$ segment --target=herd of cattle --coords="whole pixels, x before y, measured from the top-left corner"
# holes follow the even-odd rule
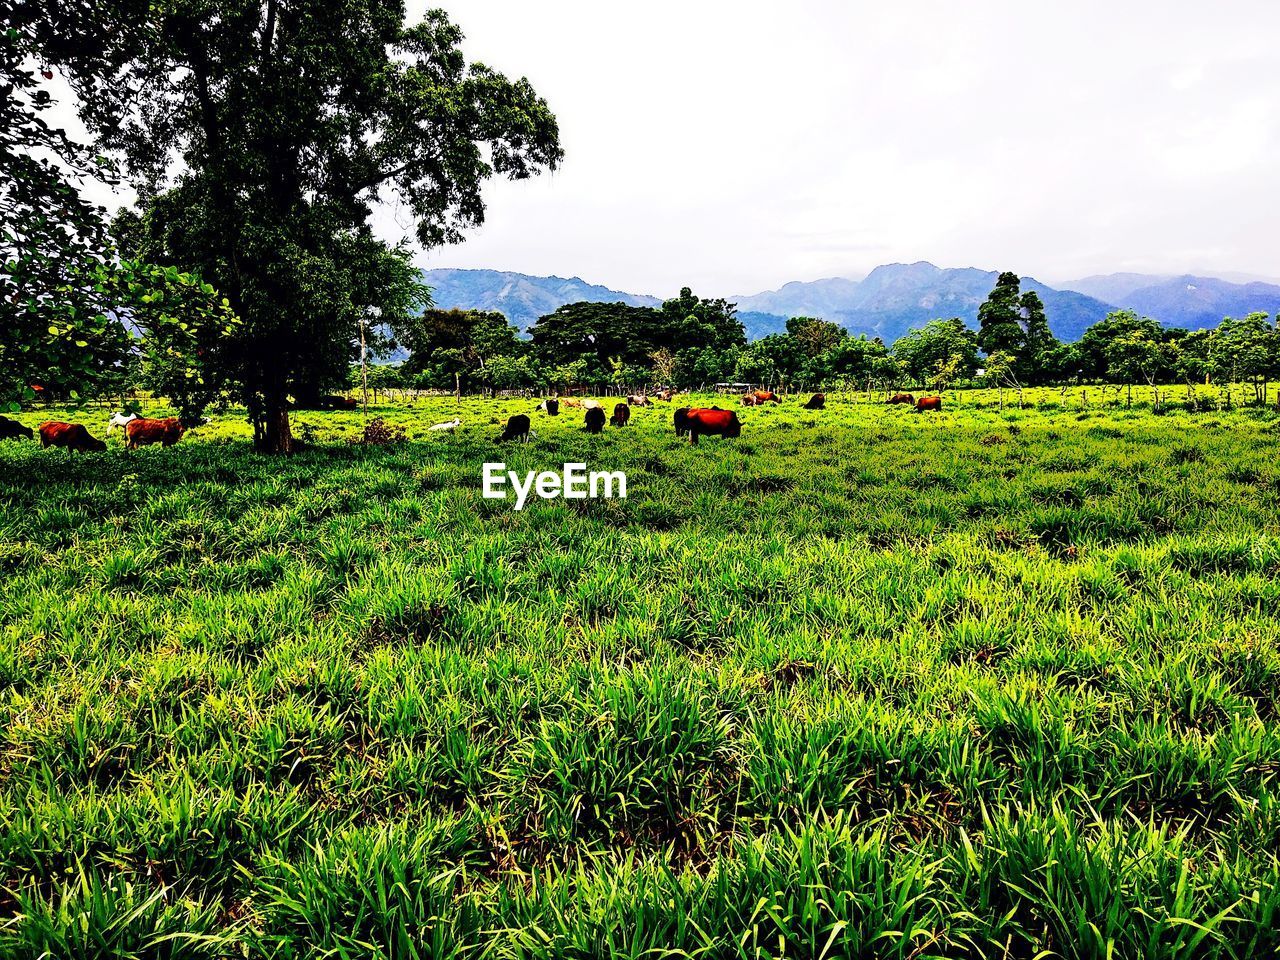
[[[714,406],[709,408],[682,407],[674,411],[673,419],[676,435],[689,437],[690,443],[696,445],[700,436],[738,437],[741,433],[741,422],[735,412]],[[127,450],[158,443],[166,447],[178,443],[186,429],[177,418],[152,419],[117,413],[110,418],[107,434],[119,427],[124,430]],[[42,447],[59,447],[80,452],[106,450],[106,442],[93,436],[83,424],[49,421],[40,425],[38,431]],[[591,434],[601,434],[606,424],[605,409],[598,399],[545,398],[536,409],[551,416],[559,416],[561,406],[584,410],[584,429]],[[625,427],[630,421],[633,407],[650,407],[655,399],[671,403],[675,396],[674,390],[662,390],[653,395],[635,394],[616,404],[608,420],[614,427]],[[497,441],[528,440],[532,424],[528,414],[517,414],[510,417]],[[942,398],[937,396],[914,398],[911,394],[896,393],[885,402],[891,405],[911,405],[919,412],[942,410]],[[0,439],[34,439],[36,431],[4,416],[0,416]],[[758,390],[741,397],[743,407],[782,403],[782,399],[772,391]],[[825,394],[815,393],[802,407],[807,410],[825,410]],[[435,432],[456,430],[463,421],[455,419],[428,428]]]
[[[107,449],[105,441],[92,436],[83,424],[54,421],[45,422],[35,431],[9,418],[0,416],[0,439],[33,439],[38,431],[42,447],[59,447],[79,452],[101,451]],[[135,415],[112,414],[107,430],[108,435],[118,426],[124,429],[127,449],[159,443],[166,447],[178,442],[186,429],[177,418],[149,419]]]
[[[673,419],[676,436],[688,436],[691,444],[696,445],[700,436],[716,435],[729,438],[741,436],[741,421],[734,412],[714,406],[709,408],[682,407],[674,411]],[[588,433],[599,434],[605,426],[605,410],[598,399],[547,398],[536,409],[551,416],[559,416],[561,404],[568,408],[584,409],[584,428]],[[526,442],[532,433],[529,415],[517,414],[510,417],[496,442],[519,440]],[[644,395],[629,395],[625,402],[616,403],[610,421],[615,427],[624,427],[630,420],[632,407],[651,407],[651,398]],[[917,412],[942,410],[942,398],[938,396],[922,397],[917,401],[911,394],[897,393],[885,402],[891,405],[905,404],[914,406]],[[781,398],[772,391],[758,390],[741,396],[743,407],[753,407],[769,403],[782,404]],[[823,393],[815,393],[802,407],[807,410],[824,410],[826,397]],[[457,420],[433,426],[429,429],[454,429],[462,422]],[[674,391],[660,391],[654,398],[670,402],[674,396]]]

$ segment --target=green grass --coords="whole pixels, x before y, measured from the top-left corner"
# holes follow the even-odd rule
[[[495,449],[500,422],[532,401],[464,399],[457,436],[424,432],[459,409],[450,397],[376,411],[410,435],[396,447],[357,446],[358,413],[299,413],[294,425],[315,443],[288,460],[254,456],[242,416],[220,416],[173,448],[74,455],[25,442],[0,442],[0,956],[521,957],[1266,957],[1280,952],[1280,416],[1270,411],[1154,412],[1041,391],[1024,411],[977,392],[931,416],[833,394],[824,413],[787,405],[746,411],[741,439],[679,443],[664,404],[597,438],[581,432],[581,414],[533,415],[536,440]],[[499,458],[520,471],[577,462],[628,473],[628,500],[532,501],[522,513],[480,496],[481,463]],[[63,415],[104,433],[105,411]]]

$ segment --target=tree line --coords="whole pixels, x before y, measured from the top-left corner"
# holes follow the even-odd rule
[[[406,326],[399,343],[410,355],[400,366],[380,368],[374,378],[378,384],[423,389],[480,390],[663,385],[690,388],[724,382],[790,387],[892,389],[911,387],[939,390],[964,383],[1020,391],[1023,387],[1066,384],[1149,385],[1246,384],[1255,402],[1266,402],[1268,382],[1280,379],[1280,331],[1267,313],[1225,319],[1216,329],[1191,331],[1165,325],[1127,310],[1115,311],[1086,330],[1079,342],[1061,343],[1051,331],[1042,301],[1034,291],[1022,291],[1020,277],[1005,271],[979,310],[976,331],[958,317],[935,319],[888,344],[820,318],[794,317],[787,321],[786,330],[749,343],[731,302],[698,298],[687,288],[657,308],[614,303],[573,303],[538,319],[525,338],[500,312],[427,309]]]

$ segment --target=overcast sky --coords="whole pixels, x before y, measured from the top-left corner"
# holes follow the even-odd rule
[[[488,222],[462,245],[420,255],[425,266],[481,267],[582,278],[632,292],[669,295],[686,283],[704,295],[748,294],[792,280],[861,275],[879,263],[928,259],[940,265],[1011,269],[1049,281],[1113,271],[1279,274],[1280,158],[1280,3],[1275,0],[1069,0],[913,0],[892,4],[862,0],[649,0],[641,5],[587,0],[438,0],[467,33],[467,54],[513,76],[526,75],[558,116],[566,157],[558,172],[520,183],[493,181],[487,190]],[[395,233],[396,212],[386,211],[380,225]]]

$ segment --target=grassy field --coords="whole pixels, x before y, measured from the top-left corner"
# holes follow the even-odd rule
[[[459,409],[450,397],[376,411],[410,435],[402,445],[357,446],[358,413],[299,413],[294,424],[314,445],[288,460],[254,456],[242,416],[220,416],[173,448],[74,455],[18,440],[0,446],[0,957],[182,956],[335,957],[1272,957],[1280,948],[1280,415],[1268,410],[1202,413],[1099,406],[1046,391],[1022,411],[975,392],[936,416],[835,396],[824,413],[786,405],[746,411],[741,439],[679,443],[666,404],[596,438],[581,432],[581,414],[533,415],[536,440],[494,451],[499,421],[533,401],[464,399],[458,435],[424,432]],[[628,473],[628,499],[533,502],[522,512],[480,496],[481,463],[502,459],[513,469],[557,469],[568,460]],[[75,415],[102,436],[105,412]]]

